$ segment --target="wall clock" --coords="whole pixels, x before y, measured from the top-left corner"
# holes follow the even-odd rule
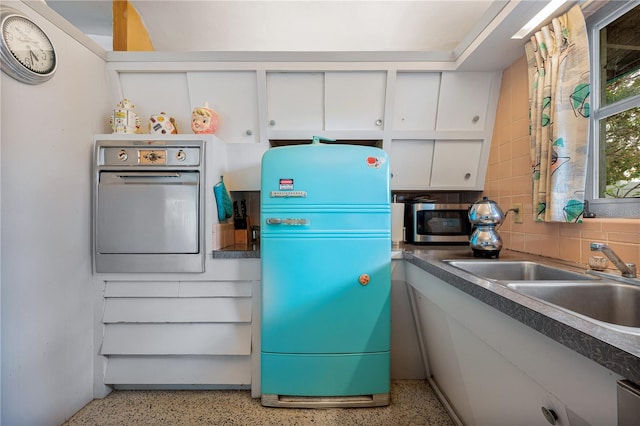
[[[2,71],[19,81],[29,84],[38,84],[47,81],[54,75],[57,65],[57,58],[55,48],[46,33],[36,24],[16,9],[1,6],[0,13],[0,51]]]

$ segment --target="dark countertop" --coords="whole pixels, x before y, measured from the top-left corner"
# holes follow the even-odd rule
[[[453,267],[441,260],[448,259],[477,259],[467,247],[449,250],[433,250],[408,245],[405,249],[403,258],[407,261],[499,311],[511,317],[576,352],[592,360],[610,370],[640,385],[640,330],[628,327],[612,328],[598,321],[591,320],[518,293],[502,284],[479,278],[471,274]],[[578,265],[523,253],[504,250],[500,253],[500,260],[526,260],[544,263],[554,266],[565,266],[569,268],[581,268]]]
[[[521,294],[499,283],[483,279],[453,267],[441,260],[448,259],[475,259],[468,246],[426,246],[404,245],[399,249],[393,249],[393,259],[403,259],[490,306],[616,373],[640,385],[640,330],[627,328],[627,330],[611,328],[598,321],[593,321]],[[213,251],[213,258],[260,258],[259,245],[239,245]],[[529,260],[559,266],[584,269],[580,265],[523,253],[504,250],[500,254],[500,260]]]
[[[212,255],[214,259],[260,259],[260,249],[259,244],[253,243],[247,244],[241,244],[228,246],[217,250],[213,250]]]

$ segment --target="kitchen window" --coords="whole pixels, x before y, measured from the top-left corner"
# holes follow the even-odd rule
[[[640,217],[640,5],[634,1],[624,2],[612,2],[600,9],[587,19],[589,35],[591,70],[591,113],[584,99],[574,99],[575,111],[579,114],[589,114],[591,118],[590,159],[586,192],[589,212],[598,217]]]

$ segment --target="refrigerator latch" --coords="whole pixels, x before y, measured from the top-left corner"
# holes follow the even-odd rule
[[[306,225],[310,225],[310,221],[308,219],[296,218],[289,218],[285,219],[277,218],[267,218],[265,222],[269,225],[286,225],[293,226]]]

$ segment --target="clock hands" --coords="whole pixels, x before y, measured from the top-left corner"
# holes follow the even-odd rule
[[[24,50],[27,54],[23,59],[26,64],[31,67],[35,63],[40,63],[40,61],[46,59],[47,55],[41,45],[39,41],[32,38],[28,33],[28,32],[21,28],[16,25],[14,28],[17,34],[16,38],[25,45]]]
[[[29,49],[30,53],[30,55],[31,59],[39,63],[40,59],[36,53],[35,53],[33,49]]]

